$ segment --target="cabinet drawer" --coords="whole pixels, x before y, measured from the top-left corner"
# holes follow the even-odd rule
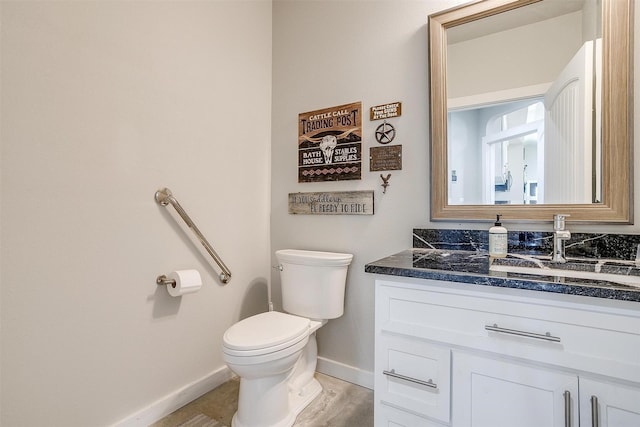
[[[600,307],[594,308],[586,304],[566,303],[562,305],[542,299],[467,291],[450,291],[437,286],[407,287],[392,286],[380,281],[376,294],[377,331],[418,337],[444,343],[468,347],[520,357],[533,358],[542,362],[565,364],[580,369],[599,372],[606,375],[627,377],[629,371],[640,372],[640,357],[636,354],[640,345],[640,316],[625,316],[614,310],[608,312]],[[638,381],[640,377],[631,380]]]
[[[446,425],[421,417],[408,413],[404,411],[381,404],[381,405],[376,406],[375,419],[375,427],[445,427]]]
[[[381,335],[377,337],[376,345],[375,386],[376,400],[380,404],[403,409],[418,415],[429,417],[445,422],[449,422],[450,412],[450,350],[446,348],[432,345],[418,340],[410,340],[399,337]]]

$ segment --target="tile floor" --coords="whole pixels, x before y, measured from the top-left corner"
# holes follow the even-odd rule
[[[323,391],[297,418],[295,427],[368,427],[373,426],[373,391],[326,375],[316,373],[316,377],[323,387]],[[154,424],[150,427],[176,427],[199,414],[203,414],[212,419],[220,422],[226,426],[231,426],[231,419],[236,410],[239,385],[239,379],[232,379]]]

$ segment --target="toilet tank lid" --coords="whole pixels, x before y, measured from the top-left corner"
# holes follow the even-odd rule
[[[284,262],[293,264],[310,265],[339,266],[349,265],[353,258],[353,254],[303,250],[293,249],[282,249],[275,252],[279,262]]]
[[[224,346],[231,349],[238,350],[252,350],[266,348],[276,346],[294,340],[309,333],[310,319],[275,311],[271,311],[252,316],[240,321],[229,328],[225,333],[223,338]]]

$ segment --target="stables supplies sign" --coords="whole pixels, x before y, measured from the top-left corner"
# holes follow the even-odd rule
[[[361,120],[362,104],[358,102],[299,114],[298,129],[298,182],[309,182],[351,180],[361,179],[361,149],[362,131]]]

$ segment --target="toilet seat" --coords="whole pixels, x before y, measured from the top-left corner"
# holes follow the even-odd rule
[[[264,355],[282,350],[292,346],[308,337],[310,332],[310,319],[275,311],[271,311],[249,317],[231,326],[225,333],[223,337],[223,350],[226,355],[245,357]]]

